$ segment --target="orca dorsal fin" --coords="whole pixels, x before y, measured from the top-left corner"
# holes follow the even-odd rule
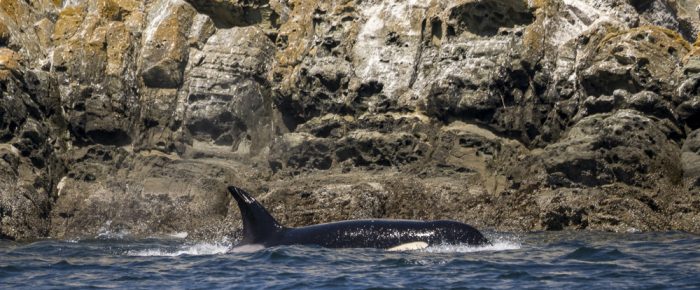
[[[235,186],[230,186],[227,188],[237,203],[242,216],[244,236],[242,242],[244,244],[262,244],[273,235],[283,228],[263,206],[245,191]]]

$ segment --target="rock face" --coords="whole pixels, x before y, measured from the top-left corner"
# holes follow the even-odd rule
[[[700,30],[697,0],[580,0],[338,1],[58,0],[22,1],[0,0],[0,238],[15,239],[169,235],[186,231],[194,239],[216,239],[234,234],[241,224],[224,186],[233,183],[252,191],[284,223],[293,226],[353,218],[457,219],[481,228],[512,231],[578,229],[621,231],[682,230],[700,233],[700,46],[696,38]]]

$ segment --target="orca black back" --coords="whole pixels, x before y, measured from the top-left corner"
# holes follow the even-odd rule
[[[255,244],[265,246],[292,245],[313,245],[332,248],[379,248],[390,249],[413,243],[420,243],[424,246],[446,244],[459,244],[478,245],[489,244],[488,240],[476,229],[466,224],[454,221],[428,221],[380,219],[374,220],[353,220],[328,223],[296,228],[287,228],[278,223],[261,204],[243,190],[234,186],[229,186],[228,189],[236,201],[242,215],[244,236],[240,245]]]

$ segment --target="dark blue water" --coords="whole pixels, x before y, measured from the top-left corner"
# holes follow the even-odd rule
[[[369,249],[349,249],[337,250],[308,247],[280,247],[245,253],[232,252],[230,243],[193,243],[175,239],[58,241],[50,240],[28,243],[0,242],[0,288],[25,288],[40,289],[63,288],[173,288],[202,289],[225,288],[233,289],[250,288],[296,289],[301,288],[415,288],[532,289],[552,288],[561,289],[700,289],[700,236],[681,233],[645,233],[623,234],[580,232],[548,232],[518,235],[488,234],[495,242],[494,246],[479,248],[460,246],[435,247],[416,251],[397,252]]]

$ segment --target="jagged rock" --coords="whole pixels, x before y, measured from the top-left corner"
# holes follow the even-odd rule
[[[54,148],[60,148],[60,144],[51,144],[53,137],[57,130],[52,129],[52,125],[58,127],[47,116],[53,108],[45,98],[49,97],[33,90],[29,84],[34,85],[34,75],[30,73],[16,60],[17,54],[12,51],[1,48],[0,53],[4,69],[0,71],[6,73],[0,80],[0,238],[19,239],[28,239],[46,236],[50,230],[47,218],[52,206],[52,186],[63,171],[63,164],[54,154]]]
[[[644,187],[652,187],[659,179],[666,179],[672,182],[678,182],[682,173],[679,161],[680,154],[678,146],[667,135],[663,123],[659,123],[634,111],[621,110],[611,114],[598,114],[585,118],[572,127],[562,140],[544,148],[537,159],[541,160],[532,168],[534,175],[543,174],[547,185],[570,187],[575,186],[592,187],[620,182],[626,184]],[[539,170],[542,165],[544,173]]]
[[[338,183],[332,182],[325,185],[311,182],[302,185],[282,184],[274,184],[273,190],[260,197],[280,222],[284,224],[307,225],[343,220],[350,218],[357,219],[379,218],[385,215],[384,206],[389,193],[382,185],[376,182],[363,182],[359,180],[348,181],[348,183]]]
[[[188,90],[187,104],[184,125],[194,140],[228,147],[237,152],[255,155],[270,142],[272,135],[272,102],[268,85],[263,77],[269,69],[269,62],[273,53],[273,44],[260,29],[253,27],[220,29],[208,39],[202,50],[193,52],[191,66],[186,70]]]
[[[300,170],[329,169],[332,165],[333,161],[332,156],[332,145],[331,140],[315,137],[305,133],[289,133],[277,138],[270,147],[271,154],[269,158],[269,162],[272,170],[276,171],[289,168],[295,176]]]
[[[683,171],[683,177],[694,187],[700,187],[700,130],[695,130],[689,134],[684,143],[683,143],[681,159]]]
[[[5,48],[0,48],[0,78],[5,79],[9,79],[12,73],[18,73],[19,65],[20,60],[21,62],[21,56],[17,53],[9,49]]]
[[[679,97],[683,102],[677,106],[675,110],[679,116],[679,119],[683,121],[686,125],[693,129],[700,128],[700,76],[695,75],[690,77],[682,83],[679,89]]]
[[[149,22],[144,32],[143,39],[144,43],[141,53],[142,69],[141,76],[145,85],[152,88],[176,88],[181,85],[188,55],[187,37],[192,26],[195,10],[189,5],[181,1],[160,0],[149,16]]]
[[[595,50],[591,51],[590,60],[590,65],[582,67],[582,85],[587,95],[598,96],[606,94],[611,95],[614,90],[620,89],[635,93],[645,90],[651,91],[663,96],[672,96],[682,74],[680,66],[681,60],[690,50],[690,45],[675,32],[655,27],[642,27],[619,32],[613,31],[608,33],[601,43],[593,44],[597,46]]]
[[[228,28],[236,26],[248,26],[267,22],[267,25],[277,25],[277,20],[279,16],[271,9],[270,1],[266,0],[243,1],[241,0],[216,0],[212,1],[202,0],[186,0],[200,12],[209,16],[219,28]],[[272,2],[278,2],[273,0]]]
[[[672,108],[672,103],[667,100],[665,100],[660,96],[652,92],[644,91],[634,95],[627,101],[629,107],[650,116],[653,116],[659,118],[666,118],[675,121],[677,117]]]
[[[436,163],[437,168],[466,174],[473,173],[477,175],[478,184],[484,187],[491,193],[497,193],[511,186],[507,179],[507,172],[515,169],[521,157],[529,152],[520,142],[515,140],[496,136],[494,133],[475,125],[467,124],[458,121],[442,128],[438,138],[435,151],[430,153],[430,160]]]
[[[4,24],[0,24],[0,45],[5,46],[10,42],[11,35],[8,26],[3,23]]]
[[[355,166],[370,166],[375,169],[378,166],[398,166],[418,161],[425,158],[428,153],[429,145],[417,136],[405,132],[387,133],[383,134],[375,131],[356,130],[349,133],[338,141],[339,144],[335,152],[338,162],[350,161]]]
[[[252,181],[240,173],[240,165],[201,161],[179,160],[176,156],[159,153],[148,153],[134,154],[120,148],[104,146],[92,146],[76,150],[71,161],[75,164],[61,180],[58,186],[57,199],[51,214],[51,236],[56,238],[75,237],[93,237],[103,233],[110,233],[141,237],[157,235],[165,236],[186,230],[191,237],[202,239],[218,239],[231,232],[224,224],[230,205],[230,199],[225,188],[227,184],[255,185]]]
[[[52,54],[50,71],[55,73],[58,81],[61,102],[72,136],[80,143],[94,143],[118,145],[125,145],[131,143],[133,122],[139,109],[136,93],[136,81],[131,73],[135,68],[133,61],[136,54],[133,44],[136,38],[136,34],[128,29],[123,22],[115,21],[104,22],[101,18],[114,19],[115,9],[122,11],[117,4],[105,0],[70,6],[63,10],[59,16],[52,38],[57,45]],[[117,18],[126,21],[132,18],[124,16]],[[114,4],[105,7],[104,1]],[[83,35],[91,35],[87,40]],[[132,77],[123,77],[124,73]]]
[[[663,218],[662,207],[654,197],[632,189],[622,187],[618,188],[612,187],[595,193],[589,189],[568,189],[550,190],[542,193],[535,204],[539,207],[539,222],[541,227],[546,230],[579,229],[601,230],[621,232],[651,231],[668,226],[667,221]],[[615,193],[615,189],[625,193],[623,194]]]
[[[47,236],[49,227],[46,217],[51,207],[51,201],[49,200],[47,192],[43,191],[36,192],[31,184],[17,185],[17,179],[13,178],[8,174],[3,174],[4,178],[0,185],[0,219],[0,238],[21,240]]]
[[[343,116],[335,114],[329,114],[312,119],[300,125],[296,131],[302,133],[308,133],[317,137],[326,138],[330,137],[335,138],[339,138],[343,136],[352,128],[356,126],[355,118],[347,115]]]
[[[243,185],[273,204],[273,211],[291,226],[355,217],[384,217],[430,219],[450,218],[501,230],[589,229],[623,231],[676,229],[699,232],[695,141],[700,122],[698,43],[691,45],[699,31],[698,0],[564,0],[357,1],[120,0],[0,1],[0,237],[22,239],[50,235],[63,238],[86,237],[123,230],[138,236],[186,231],[196,238],[219,237],[241,226],[223,186],[228,183]]]
[[[697,37],[700,26],[698,24],[697,1],[658,1],[636,0],[631,0],[630,3],[640,15],[640,25],[650,24],[659,26],[679,32],[683,37],[689,41],[695,41]]]
[[[35,28],[35,23],[55,12],[56,6],[52,0],[22,1],[11,1],[7,0],[0,2],[0,22],[4,28],[2,31],[4,42],[1,46],[5,46],[17,52],[21,53],[26,60],[33,65],[38,65],[41,60],[47,55],[49,47],[43,46],[41,38],[46,31],[43,30],[41,25]]]
[[[148,150],[156,150],[167,153],[175,152],[181,154],[185,152],[186,139],[181,129],[184,117],[182,100],[184,94],[175,89],[145,88],[141,90],[141,102],[146,105],[141,107],[140,117],[141,121],[138,125],[139,136],[133,143],[135,151]]]

